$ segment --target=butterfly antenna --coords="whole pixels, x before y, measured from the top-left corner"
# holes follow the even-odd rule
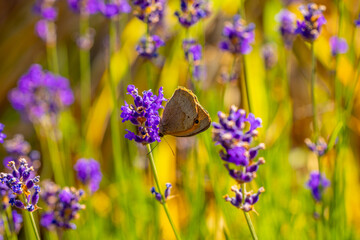
[[[175,155],[175,154],[173,150],[170,145],[165,138],[165,135],[163,138],[171,150],[173,154],[174,157]]]
[[[157,147],[158,143],[158,141],[155,146],[151,149],[151,151],[146,154],[148,155],[153,152],[153,150]]]

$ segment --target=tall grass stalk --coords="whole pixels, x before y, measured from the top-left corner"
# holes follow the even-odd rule
[[[163,192],[160,185],[156,168],[152,152],[151,145],[149,144],[145,145],[147,146],[148,153],[151,167],[156,185],[157,191],[161,194],[162,198],[162,200],[161,204],[163,207],[174,233],[177,240],[180,240],[181,238],[177,231],[175,226],[173,222],[164,197]]]
[[[316,105],[315,94],[315,90],[316,72],[316,60],[314,48],[314,42],[311,42],[311,88],[310,86],[311,92],[311,98],[312,108],[313,124],[314,138],[315,142],[316,142],[319,136],[318,134],[317,115]]]
[[[53,72],[57,74],[59,73],[59,67],[57,50],[56,43],[56,37],[55,23],[53,22],[48,22],[49,34],[51,35],[47,36],[51,41],[46,43],[47,58],[48,64],[49,69]],[[54,39],[50,39],[52,38],[54,38]]]
[[[33,212],[30,212],[26,210],[24,210],[22,211],[27,212],[28,220],[29,218],[32,228],[33,232],[35,236],[36,240],[40,240],[41,239],[39,234],[38,229],[36,225],[35,218],[34,220]],[[22,197],[24,204],[25,202],[27,206],[28,205],[28,201],[26,196],[23,194],[22,193]],[[28,227],[27,225],[26,227]]]

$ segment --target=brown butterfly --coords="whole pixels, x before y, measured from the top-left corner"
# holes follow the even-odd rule
[[[209,128],[211,123],[211,119],[208,113],[200,104],[195,94],[191,91],[183,87],[178,87],[175,91],[173,95],[166,105],[160,122],[159,130],[159,134],[161,137],[165,135],[170,135],[178,137],[187,137],[195,135],[204,131]]]

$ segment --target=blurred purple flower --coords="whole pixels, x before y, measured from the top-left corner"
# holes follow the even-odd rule
[[[286,48],[291,48],[296,35],[295,32],[295,15],[291,12],[285,9],[282,9],[276,16],[277,21],[281,23],[279,29]]]
[[[125,100],[125,105],[121,107],[121,118],[123,118],[122,122],[129,121],[137,127],[138,135],[128,130],[125,131],[129,132],[124,137],[130,140],[134,140],[139,143],[145,144],[150,143],[156,141],[160,142],[159,129],[160,118],[158,110],[163,107],[161,102],[166,101],[163,95],[163,88],[161,87],[158,92],[158,96],[154,95],[151,90],[143,91],[143,96],[138,95],[138,89],[133,85],[129,85],[127,88],[128,94],[134,98],[134,105],[129,105]]]
[[[247,54],[251,52],[252,48],[250,44],[254,42],[254,33],[255,25],[252,23],[247,26],[245,24],[245,20],[241,19],[239,15],[235,15],[233,19],[233,23],[229,22],[225,23],[223,31],[223,35],[227,39],[221,42],[220,43],[220,48],[225,51],[228,51],[234,54]]]
[[[262,48],[262,56],[264,60],[265,68],[268,70],[272,69],[277,63],[278,61],[278,57],[277,52],[276,45],[269,43],[267,44],[265,44]]]
[[[203,0],[181,0],[181,11],[176,11],[175,14],[178,18],[180,24],[185,27],[187,28],[195,24],[203,18],[204,18],[210,15],[210,7],[208,2]]]
[[[40,16],[44,19],[51,21],[55,21],[57,17],[57,13],[58,15],[56,8],[53,6],[55,2],[54,0],[36,0],[36,1],[33,7],[34,12]]]
[[[324,174],[322,175],[318,172],[316,171],[314,171],[310,173],[310,177],[306,185],[311,191],[314,199],[319,202],[320,200],[321,202],[322,195],[325,189],[330,186],[330,181],[326,178]]]
[[[200,62],[202,58],[202,47],[201,45],[196,43],[197,42],[193,39],[184,39],[183,42],[182,46],[184,51],[186,60],[188,61],[191,67],[192,72],[191,73],[194,79],[199,80],[201,77],[201,73]]]
[[[152,187],[150,191],[154,195],[155,199],[161,203],[162,203],[162,195],[160,193],[156,192],[155,187]],[[166,188],[164,192],[164,197],[165,201],[166,201],[170,194],[171,188],[172,188],[172,184],[170,183],[166,183]]]
[[[11,205],[21,209],[26,209],[30,212],[34,211],[38,209],[37,205],[39,198],[40,187],[36,184],[39,182],[40,178],[39,176],[32,178],[30,173],[35,170],[31,167],[28,167],[27,161],[23,158],[19,159],[20,164],[17,169],[14,162],[10,162],[9,165],[12,170],[12,174],[6,173],[0,173],[0,179],[1,183],[5,184],[12,196],[9,201]],[[27,202],[23,202],[16,197],[23,194],[27,198]],[[29,191],[33,189],[33,192]]]
[[[98,13],[99,9],[99,0],[68,0],[69,7],[76,13],[82,13],[91,15],[94,14]]]
[[[13,220],[15,233],[19,233],[21,229],[23,220],[22,215],[18,213],[17,212],[16,210],[12,210],[12,218]]]
[[[313,152],[319,157],[323,156],[326,153],[328,146],[324,138],[320,137],[319,138],[316,143],[313,143],[309,138],[305,139],[305,143],[309,149]]]
[[[335,36],[331,37],[329,42],[330,44],[331,52],[332,56],[336,56],[338,54],[343,54],[347,52],[348,50],[348,45],[345,39],[343,38],[339,38]]]
[[[129,13],[131,10],[131,8],[127,1],[128,0],[114,0],[106,3],[105,0],[98,0],[98,6],[99,10],[105,17],[110,18],[114,17],[122,13]]]
[[[360,15],[359,13],[358,20],[357,18],[354,22],[356,27],[360,27]]]
[[[228,195],[225,195],[224,197],[225,201],[229,202],[234,206],[241,209],[246,212],[248,212],[254,209],[254,205],[259,199],[259,195],[265,191],[265,189],[263,187],[259,188],[257,192],[254,194],[250,193],[246,193],[244,203],[243,202],[243,196],[241,188],[239,189],[238,190],[237,186],[234,186],[230,189],[235,193],[235,197],[230,198]]]
[[[300,8],[300,10],[305,20],[301,21],[297,20],[297,27],[295,31],[296,34],[300,34],[305,40],[309,41],[313,41],[317,39],[321,31],[321,27],[326,23],[326,19],[323,15],[323,11],[325,11],[326,7],[322,5],[318,6],[318,5],[314,3],[311,3],[306,6],[302,5]]]
[[[44,201],[48,207],[47,211],[43,213],[41,217],[40,224],[44,227],[48,229],[60,228],[65,229],[76,229],[76,225],[73,223],[71,221],[78,217],[78,212],[86,207],[79,203],[80,199],[83,194],[83,190],[77,190],[74,188],[64,187],[63,189],[59,188],[56,184],[51,182],[47,182],[43,189],[41,196]]]
[[[91,192],[93,193],[97,191],[99,187],[99,185],[102,179],[102,174],[100,170],[100,164],[96,161],[94,159],[90,159],[80,158],[74,166],[75,171],[77,172],[77,176],[80,181],[84,184],[88,186]]]
[[[30,67],[30,70],[19,79],[17,88],[12,90],[9,95],[9,99],[13,107],[20,112],[24,113],[31,121],[36,122],[40,121],[44,118],[49,118],[52,120],[56,120],[57,116],[62,109],[72,104],[74,100],[73,93],[69,85],[68,79],[52,73],[43,71],[40,65],[35,64]]]
[[[6,138],[6,134],[3,133],[3,132],[5,125],[1,123],[0,124],[0,143],[3,143],[5,138]]]
[[[141,38],[139,43],[136,48],[136,50],[139,54],[141,56],[149,59],[154,58],[158,56],[158,54],[157,52],[158,48],[165,45],[164,41],[158,36],[157,35],[154,35],[150,36],[145,36]]]
[[[136,17],[138,18],[142,21],[146,23],[151,24],[157,23],[162,19],[165,6],[165,0],[137,0],[133,1],[133,3],[137,8],[134,12]]]
[[[17,134],[11,139],[5,141],[4,143],[4,147],[7,153],[9,154],[13,154],[18,156],[22,155],[26,155],[30,152],[31,148],[30,144],[25,140],[23,135],[19,134]]]

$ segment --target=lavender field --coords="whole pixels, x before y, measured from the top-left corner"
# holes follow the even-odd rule
[[[124,239],[129,240],[186,239],[270,239],[360,239],[360,0],[348,0],[180,0],[2,0],[0,4],[0,141],[0,239]]]

